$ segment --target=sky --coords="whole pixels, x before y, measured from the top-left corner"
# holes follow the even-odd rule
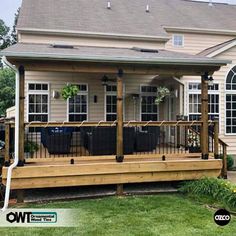
[[[19,6],[20,8],[21,2],[23,0],[0,0],[0,19],[3,19],[7,26],[12,26],[14,23],[14,16]],[[224,2],[234,4],[236,4],[236,0],[213,0],[213,2]],[[203,0],[198,0],[201,1]],[[36,1],[38,0],[34,0]],[[207,3],[207,0],[206,1]]]

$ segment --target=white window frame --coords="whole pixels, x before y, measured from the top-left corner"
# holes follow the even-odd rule
[[[236,64],[232,66],[231,66],[227,73],[226,72],[225,79],[225,102],[224,106],[225,104],[225,123],[224,121],[225,125],[224,123],[225,127],[225,133],[224,131],[225,136],[235,136],[236,134],[236,133],[227,133],[227,120],[226,105],[226,99],[227,95],[236,95],[236,90],[228,90],[226,85],[227,77],[229,73],[236,65]]]
[[[190,90],[189,87],[190,84],[201,84],[201,82],[197,81],[189,81],[187,84],[187,112],[188,120],[190,115],[201,115],[201,113],[190,113],[189,106],[190,102],[189,104],[189,95],[192,94],[201,94],[201,90],[198,89],[194,90]],[[220,115],[221,107],[220,100],[221,102],[220,91],[220,83],[216,82],[215,84],[214,82],[214,85],[218,85],[218,90],[208,90],[208,94],[211,95],[211,94],[215,95],[214,94],[219,96],[219,113],[208,113],[208,115],[214,115],[214,114],[218,115],[219,119],[219,124],[220,122],[220,118],[221,120]]]
[[[89,88],[87,83],[76,83],[72,82],[67,84],[71,84],[79,86],[85,85],[87,89],[85,90],[87,91],[80,91],[76,94],[79,95],[86,95],[87,99],[86,98],[87,102],[87,106],[86,113],[70,113],[69,110],[69,97],[67,100],[67,122],[71,122],[73,121],[69,121],[69,115],[73,114],[78,115],[86,115],[86,118],[88,118],[84,121],[88,121],[89,119],[88,115],[89,117]]]
[[[182,47],[180,48],[184,47],[184,35],[182,34],[173,34],[172,37],[172,46],[175,47]],[[175,37],[181,37],[182,39],[182,44],[181,45],[177,44],[175,44],[176,40],[175,42]]]
[[[112,91],[108,91],[107,93],[107,86],[104,86],[104,120],[107,121],[107,114],[113,114],[111,113],[107,113],[107,108],[106,110],[107,106],[106,108],[107,104],[107,95],[111,95],[115,96],[113,95],[117,96],[117,92]],[[123,102],[123,118],[125,121],[125,102]],[[123,82],[123,98],[125,98],[125,85]],[[117,88],[117,84],[115,83],[109,83],[110,86],[116,86]],[[124,99],[123,101],[125,101]]]
[[[140,87],[140,104],[139,102],[140,109],[140,113],[139,118],[141,122],[142,120],[142,98],[143,94],[145,96],[153,96],[157,97],[157,93],[151,92],[142,92],[142,87],[153,87],[158,88],[158,85],[157,85],[141,84]],[[159,105],[157,105],[157,121],[159,121],[160,112],[159,111]],[[154,113],[149,113],[152,114],[156,114]]]
[[[50,100],[51,102],[50,95],[50,83],[46,82],[32,81],[27,81],[26,86],[27,86],[26,91],[27,91],[26,106],[26,119],[28,123],[29,121],[29,115],[46,114],[47,114],[48,118],[48,123],[50,120],[50,113],[51,115],[50,106]],[[48,106],[47,108],[48,112],[46,113],[29,113],[29,95],[48,95]],[[29,84],[47,84],[48,88],[48,90],[30,90],[29,88]]]

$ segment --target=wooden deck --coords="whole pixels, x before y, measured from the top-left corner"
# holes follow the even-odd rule
[[[218,177],[220,175],[222,167],[222,160],[218,160],[211,158],[208,160],[202,160],[199,154],[167,154],[165,162],[161,159],[162,155],[154,154],[150,155],[126,155],[123,163],[117,163],[114,156],[85,157],[48,158],[38,159],[30,159],[24,167],[19,167],[13,170],[11,188],[14,189],[24,189],[41,188],[54,187],[73,186],[96,185],[113,184],[136,183],[147,182],[170,181],[183,180],[198,179],[204,176]],[[4,185],[6,183],[7,167],[3,167],[2,181]],[[71,158],[74,158],[74,164],[70,164]]]

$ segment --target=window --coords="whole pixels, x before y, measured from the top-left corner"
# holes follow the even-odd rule
[[[79,90],[78,94],[75,97],[71,98],[68,99],[68,103],[69,109],[68,113],[69,117],[69,121],[76,122],[76,121],[80,122],[82,121],[86,121],[88,117],[87,110],[88,112],[88,90],[87,85],[83,84],[80,84],[76,86],[78,86]]]
[[[117,86],[115,85],[109,85],[105,86],[106,95],[105,99],[106,107],[106,121],[115,121],[117,117]]]
[[[236,66],[234,66],[228,73],[227,77],[226,78],[226,134],[236,134]]]
[[[155,86],[141,86],[141,120],[144,121],[148,121],[152,120],[153,121],[157,121],[158,119],[158,106],[155,102],[157,94],[157,87]]]
[[[183,47],[184,45],[184,36],[182,35],[173,35],[173,39],[172,37],[173,42],[173,46],[178,47]]]
[[[188,96],[189,102],[188,100],[189,112],[189,120],[199,120],[201,115],[201,84],[199,83],[189,83],[188,88]],[[208,94],[209,92],[208,99],[209,119],[214,120],[214,119],[219,117],[219,84],[214,84],[213,86],[209,86],[208,89]]]
[[[27,101],[28,101],[27,107],[28,111],[28,120],[29,122],[34,121],[48,122],[49,99],[49,85],[45,83],[29,83],[28,86],[28,97]]]

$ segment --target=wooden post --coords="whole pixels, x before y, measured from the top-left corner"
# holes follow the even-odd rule
[[[222,177],[225,179],[227,179],[227,146],[225,145],[223,145],[223,164],[222,173]]]
[[[201,78],[201,119],[202,123],[201,132],[201,142],[202,148],[201,146],[202,154],[202,159],[208,159],[209,155],[209,146],[208,142],[209,138],[208,129],[208,84],[206,78],[208,77],[208,73],[205,73]]]
[[[4,164],[7,168],[10,164],[10,125],[9,123],[5,123],[5,155],[4,159],[5,158]]]
[[[20,89],[19,93],[20,99],[19,110],[20,108],[19,121],[19,159],[18,166],[24,166],[24,131],[25,133],[24,126],[24,109],[25,93],[24,89],[25,85],[25,71],[23,66],[20,66],[19,69],[19,76],[20,84],[19,89]]]
[[[16,190],[17,203],[24,203],[24,190],[20,189],[18,190]]]
[[[217,119],[215,119],[214,128],[214,155],[215,159],[219,159],[219,123]]]
[[[117,137],[116,156],[116,161],[119,162],[123,162],[124,157],[123,152],[123,77],[123,71],[120,69],[119,69],[117,77]]]
[[[116,193],[119,197],[120,196],[124,195],[123,186],[123,184],[117,184],[117,189]]]

